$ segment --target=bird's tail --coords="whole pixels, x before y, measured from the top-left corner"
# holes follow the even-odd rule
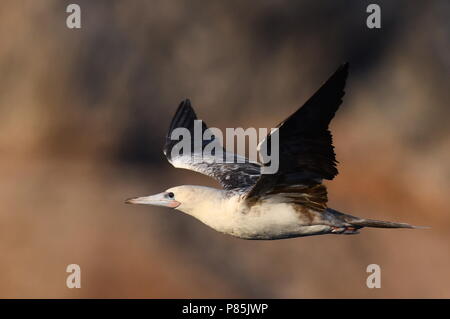
[[[363,227],[382,228],[397,228],[420,229],[425,229],[430,227],[416,226],[405,223],[402,223],[386,221],[377,220],[361,218],[339,212],[335,210],[328,208],[329,211],[335,216],[346,223],[358,229]]]
[[[400,228],[419,229],[428,228],[426,227],[416,226],[405,223],[392,222],[388,221],[375,220],[371,219],[357,218],[357,219],[349,221],[347,222],[353,226],[360,228],[364,227],[381,228]]]

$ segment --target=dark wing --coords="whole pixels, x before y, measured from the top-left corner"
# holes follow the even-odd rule
[[[315,204],[319,207],[326,208],[327,196],[325,187],[319,183],[324,179],[333,179],[338,173],[336,166],[337,162],[335,158],[334,148],[332,144],[332,136],[328,128],[330,122],[342,102],[345,84],[348,73],[348,63],[340,67],[306,103],[293,114],[277,126],[279,141],[279,168],[276,174],[263,174],[247,195],[248,200],[255,199],[262,196],[280,193],[293,195],[298,192],[297,196],[302,196],[302,198]],[[271,133],[259,146],[266,146],[270,154]]]
[[[195,124],[195,120],[198,120],[189,100],[187,99],[181,102],[173,118],[166,138],[166,142],[163,150],[168,160],[174,167],[187,169],[207,175],[218,181],[225,190],[239,190],[244,191],[255,184],[259,177],[260,173],[260,164],[251,162],[246,158],[233,153],[227,153],[215,136],[212,134],[210,139],[203,140],[202,136],[208,128],[204,122]],[[191,138],[188,142],[190,149],[182,149],[179,143],[183,138],[172,135],[177,128],[184,128],[189,131]],[[203,152],[210,143],[216,143],[222,155],[213,149],[212,156],[208,156]],[[202,133],[196,144],[194,140],[195,134],[195,130]]]

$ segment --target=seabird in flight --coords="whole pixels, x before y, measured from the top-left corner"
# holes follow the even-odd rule
[[[203,155],[196,154],[172,156],[172,149],[177,142],[171,139],[171,132],[177,128],[186,128],[193,134],[194,122],[197,118],[189,100],[181,102],[171,123],[163,152],[174,167],[188,169],[210,176],[219,182],[223,189],[200,186],[185,185],[174,187],[155,195],[128,199],[125,203],[162,206],[176,209],[194,217],[217,231],[244,239],[267,240],[326,234],[357,234],[360,229],[365,227],[388,228],[419,228],[408,224],[361,218],[339,212],[327,207],[327,191],[322,179],[331,180],[338,174],[332,138],[328,126],[342,102],[345,84],[348,73],[348,64],[343,64],[304,105],[276,127],[279,135],[279,170],[274,174],[260,174],[264,165],[246,160],[242,163],[220,163],[207,159],[203,162],[193,161],[194,157]],[[272,133],[265,137],[264,143],[269,143]],[[203,133],[207,128],[203,121],[202,128]],[[212,141],[203,142],[203,147]],[[240,155],[233,154],[235,159]]]

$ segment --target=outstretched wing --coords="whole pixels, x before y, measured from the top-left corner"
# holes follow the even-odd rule
[[[166,138],[166,142],[163,150],[168,160],[174,167],[187,169],[198,172],[211,177],[218,181],[225,190],[237,190],[244,191],[254,185],[258,179],[260,174],[260,164],[251,162],[246,158],[233,153],[228,153],[220,146],[222,156],[220,156],[213,151],[211,155],[204,154],[205,147],[212,143],[218,143],[214,134],[210,139],[206,140],[202,138],[205,132],[208,128],[204,122],[195,124],[195,120],[198,120],[189,100],[187,99],[181,102],[173,118]],[[183,128],[188,130],[190,134],[190,150],[180,149],[180,140],[172,133],[179,128]],[[201,136],[195,136],[195,128],[201,133]],[[200,138],[195,144],[194,137]]]
[[[277,126],[279,141],[279,168],[276,174],[263,174],[245,197],[249,200],[254,200],[259,197],[272,194],[283,194],[297,202],[311,206],[317,209],[326,209],[327,195],[325,186],[321,185],[323,179],[333,179],[338,173],[331,133],[327,127],[342,102],[345,84],[348,73],[348,64],[343,64],[306,103],[293,114]],[[261,144],[260,147],[266,147],[270,153],[272,131]]]

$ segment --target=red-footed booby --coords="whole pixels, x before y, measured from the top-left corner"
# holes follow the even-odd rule
[[[407,224],[361,218],[342,213],[327,207],[327,191],[322,179],[332,180],[338,173],[331,133],[328,128],[330,122],[342,102],[345,84],[348,73],[348,64],[343,64],[304,105],[276,127],[279,135],[279,170],[273,174],[261,174],[264,165],[246,160],[242,163],[218,163],[213,160],[200,162],[192,159],[203,154],[173,155],[172,149],[176,143],[171,138],[172,131],[177,128],[185,128],[193,132],[194,122],[197,118],[189,100],[182,101],[170,125],[164,149],[165,156],[174,167],[189,169],[209,176],[217,180],[224,189],[218,189],[209,187],[186,185],[174,187],[155,195],[128,199],[125,203],[162,206],[176,209],[194,217],[217,231],[244,239],[267,240],[326,234],[357,234],[361,228],[367,227],[386,228],[420,228]],[[273,132],[264,139],[263,143],[269,142]],[[208,129],[203,122],[202,131]],[[240,155],[232,154],[235,158]]]

